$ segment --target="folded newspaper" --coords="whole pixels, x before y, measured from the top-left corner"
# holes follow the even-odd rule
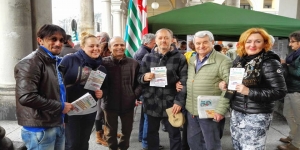
[[[221,97],[219,96],[201,96],[201,95],[197,97],[197,106],[199,117],[200,118],[214,118],[215,109],[218,104],[219,101]],[[225,115],[225,117],[229,117],[230,115],[228,111]]]
[[[73,102],[72,103],[73,107],[74,105],[74,109],[67,114],[70,115],[78,115],[84,112],[87,112],[91,110],[91,109],[95,109],[93,108],[96,104],[97,106],[97,103],[90,93],[86,93],[86,94],[79,98]]]
[[[106,74],[98,70],[94,71],[93,69],[90,73],[90,74],[84,87],[85,89],[92,90],[92,91],[99,90],[101,87],[106,76]]]

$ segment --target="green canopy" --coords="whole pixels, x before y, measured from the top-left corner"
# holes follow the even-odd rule
[[[217,38],[215,39],[224,39],[233,38],[237,39],[241,33],[250,28],[254,27],[258,27],[266,29],[268,33],[274,36],[279,37],[287,37],[292,32],[300,29],[300,20],[290,18],[266,13],[249,10],[228,6],[208,2],[206,3],[174,10],[167,12],[154,16],[148,18],[148,24],[149,32],[155,33],[158,29],[163,28],[168,28],[172,30],[175,35],[192,35],[196,32],[202,30],[208,30],[212,32]]]

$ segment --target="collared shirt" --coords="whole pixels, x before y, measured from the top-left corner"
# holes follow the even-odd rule
[[[209,57],[212,52],[212,51],[208,53],[202,60],[202,62],[199,58],[199,54],[196,55],[196,59],[197,63],[196,61],[196,67],[194,68],[196,68],[195,72],[198,72],[203,65]]]

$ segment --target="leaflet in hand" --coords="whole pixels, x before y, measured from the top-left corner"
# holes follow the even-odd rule
[[[75,101],[73,102],[72,103],[73,107],[74,105],[74,109],[67,114],[69,115],[75,115],[80,113],[84,111],[87,111],[96,105],[97,105],[97,103],[90,93],[87,93]]]
[[[236,86],[237,84],[241,84],[244,76],[245,69],[243,68],[230,68],[230,73],[228,87],[229,90],[236,90]]]
[[[155,77],[155,78],[150,81],[150,86],[163,87],[165,87],[167,84],[167,69],[164,65],[163,67],[152,67],[151,69],[151,73],[154,73]]]
[[[96,90],[100,90],[101,87],[106,76],[106,74],[98,70],[94,71],[93,69],[90,73],[89,78],[88,78],[86,83],[84,87],[86,89],[94,91]]]

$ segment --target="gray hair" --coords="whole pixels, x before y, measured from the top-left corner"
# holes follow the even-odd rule
[[[157,30],[155,34],[156,35],[159,33],[157,32],[162,32],[160,31],[165,30],[169,32],[171,36],[172,39],[173,37],[173,33],[170,29],[166,28],[162,28],[158,30]]]
[[[269,35],[271,42],[271,43],[273,46],[275,42],[275,38],[271,35]]]
[[[151,41],[155,39],[155,35],[151,33],[147,33],[149,34],[145,34],[142,38],[142,44],[147,44],[151,43]]]
[[[210,31],[204,30],[205,31],[200,31],[196,32],[193,39],[193,43],[195,43],[195,39],[196,37],[201,38],[206,37],[204,36],[208,36],[210,41],[214,41],[214,37],[212,33]]]
[[[107,34],[109,33],[103,32],[97,32],[96,34],[96,38],[98,36],[104,37],[105,39],[104,43],[105,42],[108,42],[110,39],[109,35]]]
[[[111,38],[108,43],[108,47],[110,48],[111,47],[111,43],[114,39],[118,38],[122,39],[125,44],[126,44],[123,38],[119,36],[115,36]]]

